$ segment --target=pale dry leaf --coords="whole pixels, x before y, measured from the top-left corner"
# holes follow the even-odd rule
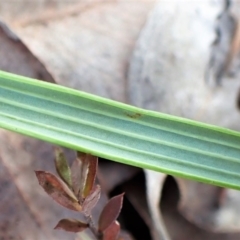
[[[0,1],[0,12],[1,18],[8,22],[10,24],[16,26],[22,26],[34,23],[42,24],[46,22],[47,20],[52,19],[58,19],[63,17],[67,14],[74,14],[74,9],[80,11],[79,7],[81,6],[85,7],[86,3],[92,3],[97,1],[95,0],[87,0],[83,1],[79,0],[71,1],[53,0],[55,1],[31,0],[27,5],[25,1],[14,1],[14,5],[12,1]]]
[[[230,189],[225,189],[222,193],[221,198],[219,202],[219,208],[215,211],[214,216],[215,228],[211,230],[216,232],[233,233],[239,233],[240,231],[240,218],[239,220],[240,207],[239,203],[240,199],[240,192],[236,190]]]
[[[222,188],[218,187],[190,181],[178,178],[176,179],[181,192],[181,196],[178,208],[182,215],[191,222],[204,229],[215,232],[224,232],[222,233],[231,232],[239,232],[240,223],[238,215],[239,217],[240,207],[239,209],[240,192],[236,190]]]
[[[14,29],[22,37],[29,48],[46,64],[53,74],[59,84],[120,101],[126,102],[126,96],[125,92],[126,82],[126,74],[129,57],[143,23],[154,3],[153,1],[129,1],[121,0],[117,2],[113,1],[96,2],[91,8],[79,10],[78,14],[67,14],[63,17],[55,18],[47,18],[43,21],[23,26],[15,26]],[[60,38],[58,36],[65,36]]]
[[[178,207],[181,214],[189,221],[194,223],[204,229],[210,230],[215,228],[214,217],[214,212],[216,212],[220,204],[221,194],[224,189],[219,187],[214,186],[187,180],[177,178],[176,180],[178,184],[181,195],[180,201]]]
[[[152,225],[151,224],[150,229],[151,233],[154,240],[160,239],[162,240],[166,240],[170,239],[169,235],[166,228],[162,215],[162,214],[159,208],[159,204],[162,196],[162,190],[164,183],[165,180],[167,176],[166,174],[156,172],[149,170],[145,170],[146,186],[146,190],[148,207],[150,212],[152,223],[151,221]]]
[[[176,182],[172,177],[168,177],[165,184],[164,184],[162,200],[161,201],[161,208],[162,214],[168,230],[171,236],[172,240],[184,239],[199,240],[237,240],[240,238],[240,234],[234,233],[228,234],[212,232],[204,230],[184,218],[179,212],[177,207],[179,198],[181,198],[181,194],[178,190],[178,187]]]
[[[130,65],[128,76],[128,95],[131,104],[158,111],[192,119],[237,130],[240,129],[239,124],[239,112],[236,108],[236,104],[237,92],[240,86],[239,78],[231,79],[224,78],[221,87],[215,85],[211,87],[204,82],[204,73],[210,55],[211,45],[215,37],[215,33],[214,28],[217,17],[222,11],[222,6],[221,1],[208,0],[203,4],[197,2],[184,6],[178,1],[174,0],[170,4],[160,1],[150,16],[147,23],[144,28],[136,45]],[[180,32],[182,34],[172,34]]]

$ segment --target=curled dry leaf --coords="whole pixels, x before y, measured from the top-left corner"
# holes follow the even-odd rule
[[[36,175],[38,179],[39,183],[48,194],[57,202],[61,205],[69,209],[76,211],[81,211],[82,207],[79,204],[77,199],[73,193],[68,187],[65,183],[52,174],[47,172],[41,171],[35,171]]]
[[[119,234],[120,230],[120,224],[116,221],[115,221],[104,231],[103,236],[103,240],[116,240]]]
[[[86,223],[84,223],[75,219],[63,219],[61,220],[60,220],[54,229],[62,229],[69,232],[80,232],[84,230],[90,226]]]
[[[111,198],[104,208],[99,218],[99,231],[104,232],[117,218],[121,210],[123,201],[123,197],[124,193]]]
[[[92,210],[97,203],[100,197],[101,191],[101,189],[99,185],[96,185],[92,190],[90,193],[85,199],[83,203],[82,210],[86,216],[90,216]]]
[[[57,147],[55,149],[55,164],[57,172],[60,177],[68,186],[72,187],[71,172],[64,154],[61,148]]]

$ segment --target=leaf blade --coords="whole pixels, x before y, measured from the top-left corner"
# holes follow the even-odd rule
[[[77,199],[65,183],[52,174],[48,172],[42,171],[35,171],[37,179],[38,179],[39,183],[43,188],[47,194],[53,198],[56,202],[65,207],[72,210],[76,211],[80,211],[83,209],[82,208],[79,204]]]
[[[82,164],[79,158],[77,156],[73,162],[71,168],[71,178],[73,191],[75,195],[79,198],[80,189],[81,177],[81,172]]]
[[[85,198],[82,208],[82,210],[86,216],[90,216],[91,215],[91,211],[95,206],[100,198],[101,190],[100,186],[98,185],[96,185],[91,191],[89,195]]]
[[[78,220],[74,219],[63,219],[58,222],[58,224],[53,228],[56,229],[61,229],[69,232],[73,232],[78,233],[76,232],[81,232],[88,228],[90,226],[86,223],[84,223]]]
[[[240,176],[239,172],[240,166],[240,133],[226,129],[168,115],[144,110],[63,87],[26,78],[0,71],[0,127],[80,151],[108,159],[177,176],[225,187],[240,189]]]
[[[116,240],[119,234],[120,230],[120,224],[116,221],[115,221],[104,231],[103,236],[103,240]]]
[[[86,154],[84,153],[78,152],[78,158],[81,160],[82,164],[81,179],[81,183],[80,190],[82,194],[82,198],[86,198],[91,191],[93,187],[95,181],[97,170],[98,163],[98,159],[97,157],[90,154]]]
[[[56,169],[58,174],[63,181],[70,187],[72,187],[71,172],[68,164],[64,154],[60,147],[55,147],[55,158],[54,160]]]
[[[121,210],[123,201],[123,197],[124,193],[119,195],[118,195],[110,199],[103,209],[100,215],[98,224],[99,226],[99,231],[103,232],[114,223],[118,216]]]

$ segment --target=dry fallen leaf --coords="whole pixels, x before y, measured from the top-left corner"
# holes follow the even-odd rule
[[[130,55],[143,23],[144,23],[148,13],[154,3],[153,1],[127,1],[123,0],[117,1],[113,0],[107,1],[92,0],[84,1],[79,0],[65,5],[65,16],[63,7],[52,9],[52,17],[44,17],[38,21],[34,20],[35,14],[32,13],[33,18],[29,17],[29,21],[22,24],[18,24],[18,18],[10,21],[14,29],[24,41],[34,54],[40,58],[52,73],[59,84],[74,88],[106,97],[124,102],[126,102],[126,73]],[[70,6],[75,12],[68,11]],[[55,4],[61,4],[59,0]],[[45,11],[42,11],[44,16]],[[22,18],[19,18],[20,23]]]
[[[4,23],[0,20],[0,55],[3,56],[0,60],[0,70],[6,71],[26,76],[51,82],[55,82],[53,78],[46,68],[35,56],[27,47],[15,33]]]
[[[161,211],[167,228],[172,240],[182,240],[180,239],[187,240],[189,239],[194,240],[236,240],[240,239],[240,234],[233,233],[229,234],[219,233],[215,233],[204,230],[198,227],[193,223],[192,223],[187,220],[179,213],[177,205],[178,205],[178,199],[181,198],[180,192],[178,192],[178,187],[176,181],[172,177],[168,177],[164,186],[162,195],[161,206]]]
[[[240,209],[239,204],[240,196],[240,192],[236,190],[230,189],[226,189],[200,183],[190,181],[182,179],[176,179],[181,192],[181,196],[179,204],[179,210],[189,221],[194,223],[198,226],[209,231],[220,232],[240,232],[239,225],[240,227],[239,215]]]
[[[181,194],[179,205],[179,210],[188,220],[205,229],[210,230],[215,228],[214,224],[214,212],[219,208],[222,191],[225,189],[214,186],[186,180],[184,179],[177,179],[177,181]]]
[[[161,239],[166,240],[170,239],[169,235],[166,229],[162,215],[160,211],[159,210],[159,202],[161,201],[163,184],[167,176],[166,174],[156,172],[149,170],[145,170],[146,184],[146,192],[148,205],[152,221],[151,224],[150,228],[153,240]]]

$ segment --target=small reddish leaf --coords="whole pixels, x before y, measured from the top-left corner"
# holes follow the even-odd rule
[[[71,172],[64,154],[61,148],[57,147],[55,149],[55,164],[57,172],[60,177],[68,186],[72,187]]]
[[[47,172],[41,171],[35,171],[36,175],[38,179],[39,183],[48,194],[57,202],[61,205],[69,209],[77,211],[81,211],[82,207],[80,206],[76,197],[66,184],[58,178],[52,174]]]
[[[72,177],[73,189],[75,194],[77,195],[80,200],[86,198],[92,190],[96,176],[98,161],[97,157],[93,156],[89,154],[78,152],[78,156],[73,163],[72,168],[71,166]]]
[[[97,171],[98,163],[98,157],[87,154],[86,158],[88,163],[88,169],[87,176],[85,181],[85,185],[83,187],[82,197],[84,198],[88,196],[90,193],[93,187],[95,180]]]
[[[88,196],[86,198],[83,203],[82,208],[83,213],[87,216],[90,216],[91,214],[91,212],[94,207],[97,203],[100,197],[101,191],[101,189],[99,185],[96,185],[92,190]]]
[[[98,158],[89,154],[78,152],[78,158],[81,160],[82,164],[81,173],[80,186],[81,198],[83,198],[87,197],[91,190],[92,190],[96,175],[97,168]]]
[[[78,158],[81,162],[80,177],[80,186],[79,199],[84,199],[83,195],[83,191],[85,186],[88,173],[89,169],[89,167],[88,154],[79,152],[77,154]]]
[[[84,223],[80,221],[73,219],[63,219],[61,220],[60,220],[54,229],[62,229],[69,232],[80,232],[84,230],[90,226],[86,223]]]
[[[116,221],[115,221],[104,231],[103,236],[103,240],[116,240],[119,234],[120,230],[120,224]]]
[[[71,168],[72,185],[72,188],[74,193],[78,198],[79,196],[80,189],[81,173],[81,168],[82,164],[80,160],[81,159],[76,158],[73,162]]]
[[[99,218],[99,231],[103,232],[106,229],[116,220],[120,212],[122,207],[123,197],[124,193],[110,199],[109,201],[104,208]]]

